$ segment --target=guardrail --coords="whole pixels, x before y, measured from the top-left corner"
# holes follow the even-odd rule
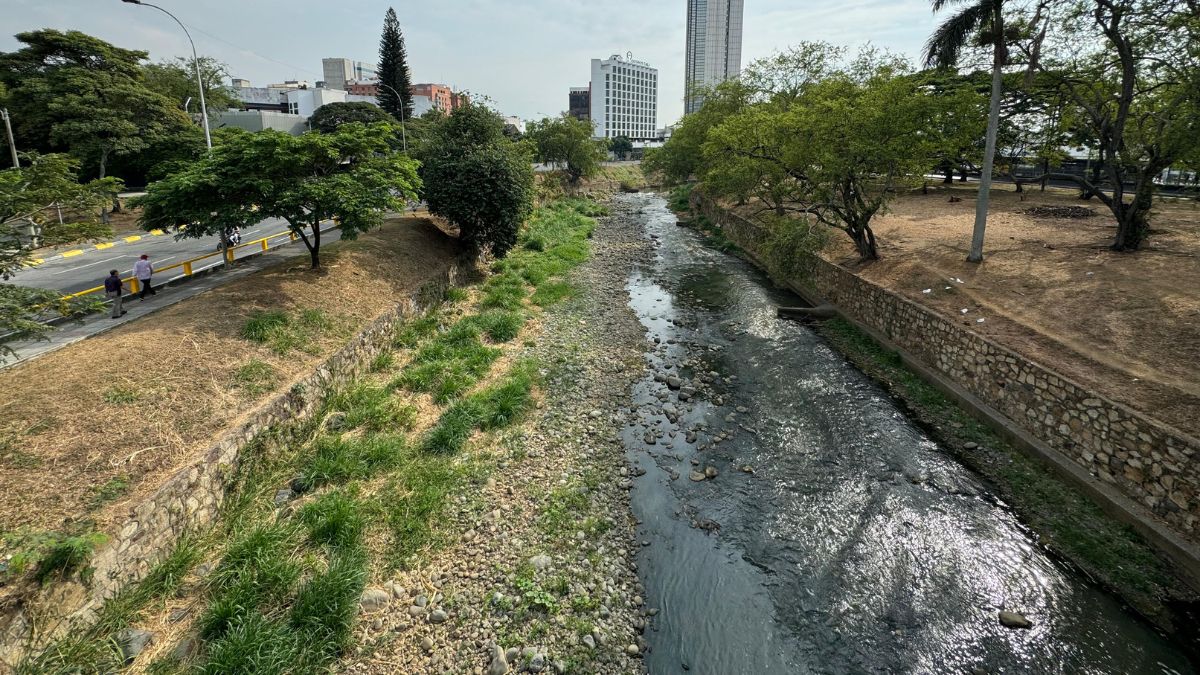
[[[211,253],[199,256],[163,267],[154,269],[154,275],[160,275],[165,272],[179,268],[183,269],[182,273],[168,278],[165,283],[197,274],[236,260],[236,251],[243,249],[256,248],[264,252],[298,240],[299,236],[294,231],[288,230]],[[67,299],[73,299],[104,291],[104,285],[94,287],[64,296]],[[121,281],[129,283],[131,294],[140,292],[140,283],[133,275]],[[221,258],[218,261],[197,267],[197,263],[211,258]],[[286,242],[271,245],[271,241],[286,237]],[[336,223],[320,231],[324,233],[337,228]]]

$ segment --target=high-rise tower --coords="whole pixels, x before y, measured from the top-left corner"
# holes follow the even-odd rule
[[[696,90],[700,87],[711,87],[727,79],[737,76],[740,71],[741,59],[743,0],[687,0],[687,30],[685,76],[685,114],[693,112],[702,105],[703,100]]]

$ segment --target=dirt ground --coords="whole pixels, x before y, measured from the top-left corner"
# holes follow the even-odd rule
[[[851,267],[865,278],[880,283],[1104,394],[1194,435],[1200,435],[1200,203],[1190,200],[1159,201],[1152,218],[1152,233],[1141,251],[1120,254],[1107,250],[1116,228],[1110,212],[1099,201],[1079,201],[1076,190],[1027,190],[1023,202],[1010,185],[1000,185],[993,193],[982,265],[966,263],[974,218],[976,190],[963,185],[900,197],[872,223],[880,244],[880,261],[859,266],[848,237],[838,234],[826,256]],[[1025,212],[1036,206],[1083,206],[1096,214],[1086,218],[1038,217]]]
[[[6,393],[0,403],[0,532],[105,529],[133,502],[147,495],[221,431],[233,425],[262,399],[289,386],[361,327],[450,265],[458,253],[458,243],[425,218],[394,218],[381,229],[349,242],[330,245],[322,250],[323,271],[309,270],[307,252],[241,281],[215,289],[104,334],[0,372],[0,388]],[[294,350],[282,357],[264,345],[238,337],[243,325],[255,310],[320,310],[333,320],[334,328],[321,332],[309,353]],[[269,364],[275,373],[269,391],[253,390],[235,376],[239,368],[254,360]]]

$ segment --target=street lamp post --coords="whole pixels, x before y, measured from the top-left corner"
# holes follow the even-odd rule
[[[199,66],[198,57],[194,43],[186,27],[180,20],[167,10],[159,6],[138,0],[122,0],[122,2],[154,8],[166,14],[176,22],[183,30],[189,41],[193,54],[193,63],[198,87],[203,126],[207,148],[212,149],[212,143],[204,91],[204,87]]]
[[[2,118],[4,123],[14,169],[20,167],[19,158],[11,125],[10,116],[7,109],[0,109],[0,118]]]
[[[389,90],[396,95],[399,102],[400,120],[402,135],[402,144],[403,150],[407,155],[407,149],[405,125],[404,112],[404,101],[403,97],[395,88],[379,82],[378,86]]]

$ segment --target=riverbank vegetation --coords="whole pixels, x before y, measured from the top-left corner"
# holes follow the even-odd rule
[[[709,195],[741,205],[751,202],[760,212],[806,220],[847,233],[862,260],[876,259],[879,252],[871,222],[898,192],[925,186],[927,172],[966,173],[981,164],[991,76],[987,71],[917,70],[903,59],[870,48],[848,59],[844,50],[824,43],[805,43],[747,66],[740,78],[707,90],[702,110],[684,118],[664,147],[647,155],[646,168],[675,183],[696,180]],[[996,165],[1020,184],[1053,178],[1078,183],[1083,198],[1100,200],[1118,225],[1110,247],[1118,251],[1138,249],[1148,234],[1158,175],[1169,166],[1196,168],[1200,150],[1196,134],[1183,132],[1200,122],[1200,27],[1189,4],[1181,0],[1147,3],[1098,0],[1080,3],[1004,4],[999,16],[1006,28],[1000,41],[989,37],[991,2],[931,38],[930,62],[950,66],[998,54],[1000,109]],[[1088,172],[1053,168],[1069,160],[1062,149],[1080,144],[1092,153]],[[947,53],[945,30],[958,31],[952,55]],[[1033,176],[1023,173],[1029,164],[1041,167]],[[976,33],[983,35],[980,48],[971,41]]]
[[[543,306],[571,294],[564,275],[589,256],[589,237],[602,207],[588,200],[572,199],[540,206],[520,233],[518,246],[485,283],[449,294],[450,300],[400,327],[370,371],[329,398],[315,418],[258,438],[249,449],[215,528],[188,538],[144,581],[107,603],[96,626],[67,638],[21,668],[22,673],[117,668],[127,660],[133,627],[162,611],[158,606],[185,597],[191,609],[172,631],[172,649],[159,649],[145,666],[156,672],[273,672],[303,664],[303,672],[321,672],[351,645],[365,587],[418,564],[448,542],[441,521],[449,496],[483,484],[496,461],[488,447],[503,430],[521,421],[536,403],[543,365],[512,356]],[[269,340],[272,331],[288,322],[259,313],[246,324],[249,337]],[[560,289],[538,302],[538,294],[548,288]],[[43,563],[47,575],[65,570]]]

